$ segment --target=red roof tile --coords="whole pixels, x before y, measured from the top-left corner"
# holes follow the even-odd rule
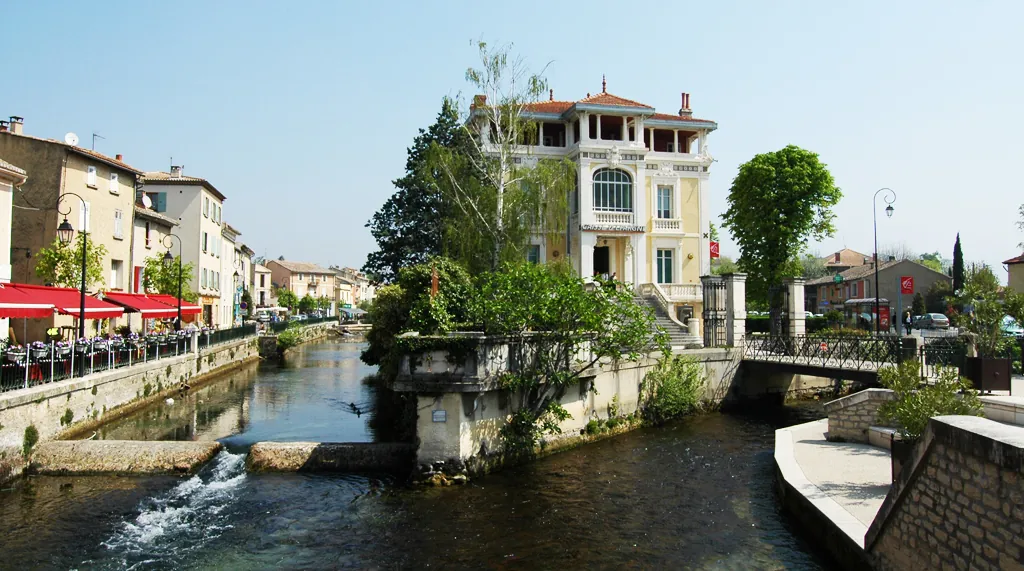
[[[1011,264],[1024,263],[1024,254],[1015,257],[1004,261],[1001,263],[1006,264]]]
[[[631,100],[623,98],[604,92],[590,96],[579,101],[579,103],[598,105],[622,106],[648,108],[652,108],[651,106]]]
[[[691,116],[684,116],[656,113],[649,118],[656,120],[671,121],[687,122],[710,123],[714,123],[714,121],[703,119],[695,118]]]
[[[527,111],[535,113],[547,113],[560,114],[562,113],[574,105],[574,102],[568,101],[541,101],[534,103],[528,104],[524,106]]]

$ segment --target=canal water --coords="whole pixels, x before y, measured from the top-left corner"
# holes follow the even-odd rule
[[[324,342],[300,347],[285,366],[265,366],[231,375],[170,404],[159,405],[102,428],[96,438],[218,439],[229,448],[193,477],[30,477],[0,492],[0,568],[109,569],[310,569],[333,568],[555,569],[638,568],[705,569],[825,569],[829,562],[799,536],[780,512],[772,492],[773,429],[821,416],[817,407],[782,407],[760,414],[709,414],[662,427],[640,430],[478,479],[464,487],[411,490],[388,478],[350,475],[248,474],[243,470],[246,446],[258,440],[369,441],[375,439],[374,389],[364,379],[374,371],[357,361],[361,345]]]

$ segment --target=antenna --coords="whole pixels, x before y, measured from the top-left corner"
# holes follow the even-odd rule
[[[101,139],[105,139],[106,138],[102,136],[95,132],[93,132],[92,135],[92,148],[91,150],[95,151],[95,146],[96,140],[97,138]]]

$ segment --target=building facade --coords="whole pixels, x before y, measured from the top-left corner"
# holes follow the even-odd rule
[[[334,271],[312,263],[283,260],[271,260],[266,263],[266,267],[271,271],[272,283],[281,288],[289,290],[300,299],[307,295],[317,299],[325,297],[331,301],[330,314],[334,315],[336,310],[335,300],[336,284]]]
[[[1018,293],[1024,293],[1024,253],[1022,255],[1003,261],[1008,273],[1007,287],[1011,290]]]
[[[32,174],[11,201],[18,214],[12,217],[10,251],[17,253],[17,259],[26,254],[25,263],[11,264],[11,281],[45,286],[35,271],[36,256],[40,250],[55,245],[57,226],[66,218],[75,230],[75,241],[84,229],[91,244],[104,246],[105,252],[101,259],[103,278],[101,282],[87,285],[90,293],[108,290],[129,292],[131,288],[132,240],[135,206],[135,192],[138,178],[142,173],[124,162],[122,156],[111,157],[64,142],[25,135],[23,118],[13,116],[0,130],[0,156]],[[75,322],[71,316],[57,315],[47,319],[18,320],[18,329],[29,338],[39,339],[50,326],[69,327]],[[92,319],[90,334],[101,332],[96,328],[104,324],[108,331],[117,324]]]
[[[372,301],[375,294],[375,287],[366,274],[354,268],[331,266],[338,278],[339,288],[338,298],[343,308],[347,303],[349,307],[355,307],[365,301]],[[344,296],[345,301],[341,301]]]
[[[271,270],[265,266],[258,264],[253,264],[253,286],[252,295],[254,304],[258,307],[271,307],[276,305],[276,298],[273,288],[273,279]]]
[[[833,310],[842,311],[845,302],[852,299],[876,298],[874,264],[869,261],[867,264],[856,266],[838,274],[839,280],[832,275],[809,281],[806,285],[817,290],[817,305],[813,312],[824,313]],[[924,294],[938,281],[951,282],[951,277],[911,260],[885,261],[878,268],[878,278],[879,284],[877,297],[889,300],[893,310],[909,311],[913,301],[914,294],[901,294],[900,281],[903,276],[914,278],[914,293]]]
[[[23,185],[27,179],[27,175],[24,170],[0,158],[0,283],[6,283],[11,281],[11,247],[12,203],[14,189]],[[9,321],[6,317],[0,320],[0,340],[7,340],[9,333]]]
[[[151,202],[155,211],[177,220],[180,225],[177,233],[181,240],[183,261],[194,265],[194,272],[189,278],[192,289],[198,293],[198,303],[202,309],[200,319],[203,324],[213,327],[231,326],[231,320],[225,320],[224,306],[232,307],[233,297],[230,292],[223,292],[222,274],[223,238],[223,204],[226,198],[220,191],[205,179],[183,175],[183,167],[171,166],[171,172],[146,172],[143,178],[145,194]]]
[[[654,290],[682,314],[685,310],[699,316],[702,300],[700,277],[710,271],[708,196],[711,159],[707,146],[708,135],[717,128],[716,122],[693,117],[688,94],[683,93],[681,108],[677,114],[658,113],[654,107],[608,93],[603,83],[601,93],[576,101],[546,101],[527,105],[523,117],[538,125],[533,144],[518,146],[516,161],[528,168],[544,158],[573,161],[578,184],[570,202],[568,231],[566,236],[537,235],[531,242],[526,258],[540,262],[568,260],[581,276],[608,276],[633,285],[654,284]],[[485,96],[476,96],[471,120],[479,126],[485,149],[490,145]]]

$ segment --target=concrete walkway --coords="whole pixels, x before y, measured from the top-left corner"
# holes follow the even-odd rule
[[[889,451],[865,444],[829,442],[824,438],[829,426],[826,418],[821,420],[776,430],[775,459],[782,476],[795,490],[806,498],[827,518],[862,548],[867,530],[878,511],[891,485],[891,463]]]

